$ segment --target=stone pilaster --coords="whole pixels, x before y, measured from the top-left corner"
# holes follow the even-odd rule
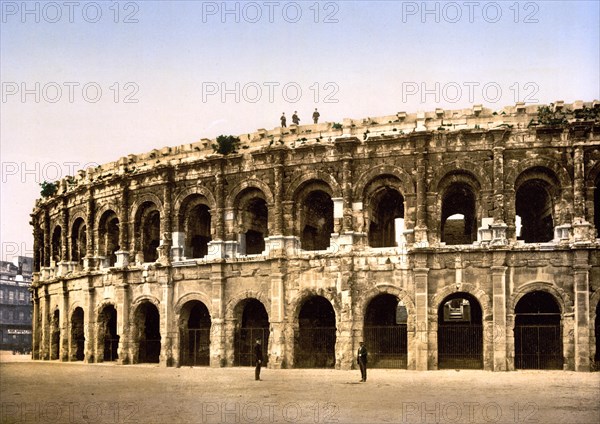
[[[416,253],[414,258],[415,262],[413,271],[413,275],[415,286],[415,330],[414,345],[412,348],[414,353],[416,370],[425,370],[429,369],[429,331],[428,279],[429,268],[427,268],[427,254]],[[432,348],[435,353],[437,351],[435,343]],[[432,335],[436,336],[434,330]]]
[[[589,353],[590,331],[589,276],[590,266],[588,262],[588,249],[574,250],[574,262],[573,266],[574,280],[574,325],[575,371],[590,371],[590,357]]]
[[[225,334],[224,305],[224,284],[222,270],[223,263],[215,263],[211,265],[212,315],[210,341],[210,367],[221,367],[226,365]]]
[[[96,362],[98,357],[102,356],[103,348],[104,347],[98,348],[97,343],[96,322],[95,299],[95,290],[91,276],[89,279],[86,295],[86,306],[85,310],[87,311],[84,315],[84,362],[89,363]]]
[[[41,333],[40,322],[40,300],[39,296],[38,287],[34,287],[31,291],[31,295],[33,307],[32,318],[32,359],[36,360],[40,359],[40,337]]]
[[[59,359],[62,361],[68,361],[69,359],[70,343],[69,343],[71,336],[70,325],[71,318],[69,315],[69,293],[67,284],[64,280],[61,284],[61,294],[59,306],[60,349],[59,352]]]
[[[268,367],[278,369],[286,367],[286,346],[284,329],[285,317],[285,276],[286,264],[283,259],[276,259],[271,262],[271,269],[270,278],[271,286],[270,291],[271,305],[271,309],[269,314],[270,328],[269,338]]]
[[[44,286],[42,291],[41,296],[43,296],[43,306],[41,309],[41,322],[42,320],[41,329],[41,343],[40,359],[48,360],[50,357],[51,332],[50,323],[50,297],[47,290],[47,286]]]
[[[161,341],[160,364],[164,366],[170,367],[175,365],[175,358],[173,354],[173,343],[176,342],[177,324],[173,307],[173,286],[170,280],[170,275],[167,274],[168,281],[161,282],[162,299],[160,305],[160,323]]]
[[[427,164],[424,151],[417,152],[416,167],[417,174],[416,177],[416,223],[414,233],[414,242],[416,247],[427,247],[429,244],[428,236],[427,219],[426,172]]]
[[[484,343],[491,343],[493,350],[493,365],[492,370],[497,371],[507,371],[507,342],[506,333],[507,329],[506,308],[506,275],[507,267],[501,264],[503,261],[497,260],[495,265],[491,267],[491,273],[493,292],[493,299],[492,303],[493,315],[493,327],[491,333],[485,334]]]
[[[128,249],[129,237],[129,200],[128,185],[125,181],[121,188],[121,198],[118,218],[120,227],[119,232],[119,249],[116,253],[117,259],[115,266],[121,268],[127,267],[129,263],[129,256],[133,250]]]
[[[115,293],[115,299],[117,314],[117,332],[120,337],[117,351],[118,359],[117,363],[122,365],[132,363],[133,359],[131,355],[131,347],[133,335],[131,334],[130,315],[130,300],[129,295],[128,286],[125,282],[116,286]]]

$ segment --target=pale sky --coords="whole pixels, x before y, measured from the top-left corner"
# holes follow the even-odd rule
[[[311,1],[203,2],[199,1],[47,2],[1,1],[0,76],[2,87],[0,123],[2,175],[1,196],[1,225],[2,261],[14,255],[32,255],[33,243],[28,219],[39,193],[39,183],[73,174],[73,170],[112,161],[132,153],[188,143],[223,134],[240,134],[277,126],[282,111],[291,116],[296,109],[303,123],[309,123],[312,111],[318,106],[322,121],[341,122],[343,118],[358,118],[440,108],[457,109],[477,104],[499,109],[519,101],[534,103],[600,99],[600,1],[501,1],[497,2]]]

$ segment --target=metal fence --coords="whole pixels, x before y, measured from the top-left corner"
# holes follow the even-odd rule
[[[138,354],[138,363],[157,363],[159,362],[161,346],[161,339],[145,339],[138,342],[139,347]]]
[[[514,330],[515,342],[515,368],[520,369],[563,369],[562,341],[561,330],[559,325],[517,325]]]
[[[182,365],[195,366],[208,366],[210,363],[210,328],[203,329],[189,329],[183,332],[181,346],[181,355]]]
[[[300,327],[295,343],[295,348],[294,363],[296,368],[335,368],[335,351],[336,331],[336,327]]]
[[[105,338],[104,340],[103,361],[114,361],[118,359],[118,355],[117,351],[118,351],[119,338]]]
[[[234,366],[254,366],[254,348],[256,339],[260,339],[263,353],[263,365],[268,362],[268,351],[269,329],[262,327],[250,327],[246,328],[242,328],[235,334],[235,351]]]
[[[391,326],[364,326],[364,340],[368,353],[368,363],[370,368],[407,368],[407,325],[395,325]]]
[[[468,324],[470,325],[457,325],[459,324],[446,325],[440,324],[438,328],[438,368],[443,369],[483,369],[483,330],[482,325]]]

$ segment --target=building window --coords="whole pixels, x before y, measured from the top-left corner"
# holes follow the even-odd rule
[[[19,299],[20,301],[24,301],[25,299],[25,293],[23,292],[19,292]]]
[[[23,311],[20,311],[19,314],[19,320],[22,321],[23,321],[25,316]]]
[[[8,320],[11,321],[14,319],[14,312],[12,311],[8,311]]]
[[[9,295],[8,299],[10,302],[14,301],[14,291],[9,291],[8,294]]]
[[[4,291],[2,290],[0,290],[0,300],[4,300]]]

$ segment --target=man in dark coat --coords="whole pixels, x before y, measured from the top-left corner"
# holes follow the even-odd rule
[[[263,354],[262,350],[261,341],[260,339],[256,339],[256,343],[254,349],[255,367],[256,365],[255,372],[255,380],[260,380],[260,375],[261,367],[263,359]]]
[[[367,376],[367,357],[368,355],[367,350],[364,344],[361,340],[360,345],[360,346],[357,353],[357,362],[360,368],[361,374],[361,382],[366,382]]]
[[[285,127],[287,126],[286,123],[286,118],[285,113],[282,113],[282,116],[280,117],[281,123],[281,127]]]
[[[320,118],[320,114],[317,109],[316,107],[315,110],[312,115],[314,123],[317,124],[318,122],[319,116]]]

